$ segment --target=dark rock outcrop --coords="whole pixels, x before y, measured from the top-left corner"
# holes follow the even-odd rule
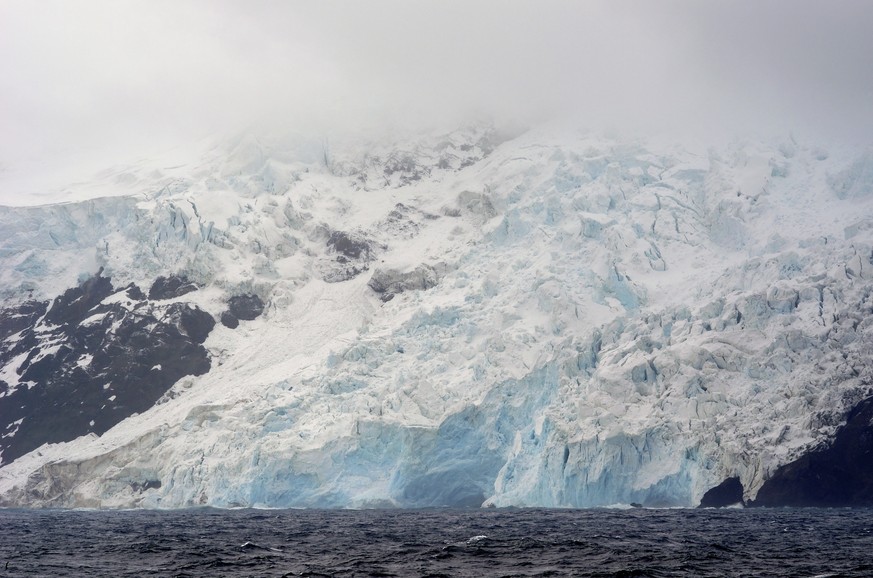
[[[221,314],[220,320],[223,325],[231,329],[236,329],[239,325],[239,319],[237,318],[228,311],[226,311]]]
[[[128,298],[135,301],[143,301],[147,298],[145,294],[138,286],[133,283],[131,283],[123,289]]]
[[[374,258],[374,246],[369,239],[358,233],[349,233],[341,231],[332,231],[329,236],[327,243],[328,250],[336,256],[327,263],[322,275],[323,280],[330,283],[342,282],[352,279],[369,268],[369,262]]]
[[[253,320],[262,314],[264,307],[264,303],[257,295],[251,294],[232,296],[228,302],[228,311],[221,314],[221,321],[223,325],[232,329],[238,327],[240,320]]]
[[[699,507],[704,508],[710,507],[719,508],[744,503],[743,496],[744,489],[739,477],[732,477],[724,480],[723,482],[707,491],[702,498]]]
[[[763,484],[751,506],[828,507],[873,506],[873,398],[868,398],[856,406],[848,415],[846,424],[839,429],[833,441],[828,447],[813,451],[780,468]]]
[[[0,311],[0,340],[4,340],[16,333],[33,326],[46,312],[50,302],[46,301],[43,302],[30,300],[15,308],[7,309]]]
[[[87,313],[113,292],[113,288],[109,278],[101,276],[102,268],[98,274],[84,281],[80,286],[69,289],[62,295],[54,299],[45,317],[45,322],[52,325],[61,325],[81,321]]]
[[[174,303],[166,308],[166,314],[175,326],[181,329],[183,333],[196,343],[203,344],[215,325],[215,320],[210,314],[194,306],[183,303]]]
[[[198,286],[189,280],[184,276],[177,276],[173,276],[165,277],[161,276],[156,279],[149,290],[148,298],[152,300],[162,300],[176,298],[192,292],[198,290]]]
[[[43,444],[67,441],[89,433],[100,435],[127,417],[147,410],[183,376],[205,374],[211,367],[209,355],[202,345],[215,323],[211,315],[189,304],[177,303],[163,306],[149,303],[140,289],[133,284],[117,291],[109,279],[98,274],[55,299],[51,304],[31,302],[0,312],[0,367],[11,365],[16,379],[0,383],[0,463],[8,463]]]
[[[367,284],[372,290],[380,295],[380,299],[384,302],[390,301],[397,294],[411,290],[424,290],[434,287],[438,281],[438,276],[436,271],[433,267],[423,264],[408,272],[377,269]]]
[[[441,218],[438,215],[432,214],[421,210],[413,206],[397,203],[393,209],[381,220],[376,225],[377,230],[396,239],[411,239],[418,235],[425,223]]]
[[[229,301],[229,312],[241,320],[253,320],[260,316],[264,308],[264,303],[257,295],[251,294],[231,297]]]
[[[369,269],[367,265],[345,264],[341,266],[328,269],[323,275],[323,280],[328,283],[337,283],[347,281],[356,277]]]
[[[370,255],[370,245],[363,239],[345,232],[339,231],[334,231],[330,236],[327,242],[328,246],[340,255],[348,259],[368,259]]]
[[[383,170],[385,176],[388,177],[397,174],[399,186],[404,186],[428,176],[431,174],[431,168],[427,166],[421,166],[413,155],[408,153],[398,153],[390,156],[385,160],[385,164]]]

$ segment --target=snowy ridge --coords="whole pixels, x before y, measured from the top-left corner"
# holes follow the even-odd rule
[[[6,302],[52,297],[102,267],[115,285],[149,285],[159,274],[184,274],[202,288],[183,298],[218,319],[231,295],[254,293],[266,303],[263,315],[234,329],[218,325],[204,343],[213,361],[209,373],[180,380],[157,405],[102,434],[44,446],[0,468],[1,503],[85,507],[308,506],[340,507],[461,505],[594,506],[636,502],[650,506],[696,505],[706,490],[735,475],[752,499],[771,471],[831,436],[849,408],[871,393],[871,277],[873,273],[873,157],[846,155],[788,141],[772,145],[744,143],[704,152],[545,130],[500,136],[494,130],[472,128],[391,147],[246,137],[210,150],[195,164],[136,176],[137,195],[0,211],[4,231],[0,265]],[[7,364],[0,373],[14,382],[15,368]]]

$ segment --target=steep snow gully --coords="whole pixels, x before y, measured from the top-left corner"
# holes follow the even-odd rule
[[[507,134],[485,125],[387,143],[244,136],[204,151],[198,161],[172,165],[156,160],[104,172],[83,191],[120,189],[122,195],[34,207],[0,207],[0,505],[68,507],[327,507],[700,505],[844,505],[873,503],[873,363],[873,153],[810,146],[787,139],[773,144],[744,142],[705,151],[546,129]]]

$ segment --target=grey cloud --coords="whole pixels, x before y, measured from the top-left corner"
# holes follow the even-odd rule
[[[483,113],[526,120],[567,113],[595,128],[683,131],[793,130],[807,135],[864,139],[873,133],[873,4],[865,1],[628,1],[597,2],[547,1],[410,2],[146,1],[33,2],[7,0],[0,7],[0,164],[11,165],[26,157],[72,158],[81,151],[133,151],[258,122],[324,132],[363,124],[452,122],[469,113]]]

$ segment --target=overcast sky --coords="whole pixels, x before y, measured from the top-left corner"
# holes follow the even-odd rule
[[[132,154],[263,121],[306,132],[333,131],[359,125],[450,123],[472,113],[528,121],[568,113],[594,128],[714,132],[791,131],[803,138],[836,137],[873,142],[873,0],[602,1],[431,1],[103,0],[0,0],[0,168],[19,171],[34,159],[70,162],[79,156]]]

